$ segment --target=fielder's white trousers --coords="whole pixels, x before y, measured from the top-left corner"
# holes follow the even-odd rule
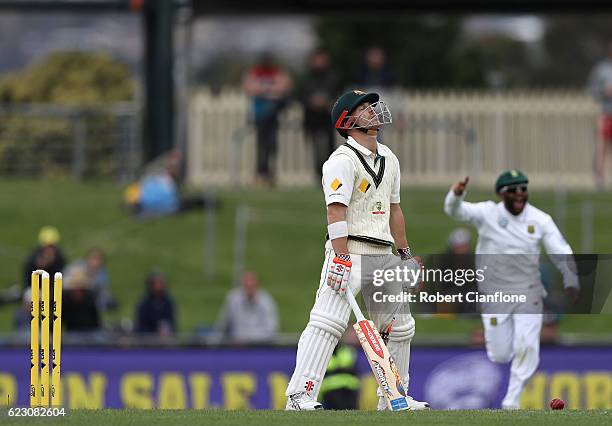
[[[510,369],[510,377],[507,392],[502,402],[502,408],[520,408],[520,396],[526,383],[536,370],[539,363],[540,333],[542,326],[543,314],[483,314],[482,319],[484,327],[487,356],[492,362],[505,363],[512,361]]]
[[[351,312],[350,307],[344,295],[338,294],[327,285],[326,280],[327,270],[335,255],[334,251],[328,248],[325,252],[325,258],[321,272],[319,286],[317,291],[314,305],[310,313],[309,321],[299,340],[296,358],[296,366],[286,391],[287,396],[300,392],[307,391],[316,399],[333,350],[346,329]],[[369,316],[380,331],[386,329],[395,317],[389,340],[388,347],[404,380],[407,389],[409,378],[408,372],[410,351],[410,341],[414,333],[414,320],[410,314],[408,305],[404,304],[400,309],[376,309],[369,312]],[[402,261],[399,258],[391,255],[383,256],[351,254],[352,266],[349,285],[354,295],[358,295],[364,286],[372,286],[372,271],[376,268],[390,268]]]

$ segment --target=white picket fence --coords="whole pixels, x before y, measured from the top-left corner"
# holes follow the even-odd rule
[[[551,187],[561,183],[568,188],[589,188],[593,186],[592,166],[596,147],[597,106],[585,92],[540,92],[495,94],[488,92],[466,93],[443,92],[429,93],[402,92],[390,97],[390,107],[394,116],[394,125],[384,129],[383,140],[401,160],[403,185],[446,185],[468,173],[475,184],[490,187],[496,176],[504,169],[519,168],[528,174],[533,185]],[[206,90],[197,91],[190,98],[187,175],[189,182],[196,185],[223,186],[248,186],[253,182],[255,171],[255,131],[247,122],[249,102],[247,97],[234,88],[215,95]],[[305,186],[315,184],[311,147],[305,141],[302,126],[302,110],[297,102],[286,109],[281,118],[277,167],[278,184],[282,186]]]

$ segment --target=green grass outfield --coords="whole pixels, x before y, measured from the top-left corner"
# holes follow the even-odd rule
[[[458,426],[463,425],[553,425],[557,426],[570,425],[609,425],[612,419],[611,411],[601,410],[517,411],[487,410],[443,411],[387,413],[350,411],[298,412],[268,411],[171,410],[71,410],[66,417],[56,419],[46,418],[20,418],[2,419],[2,424],[8,425],[35,424],[48,424],[56,421],[64,424],[93,426],[98,425],[144,424],[151,425],[162,424],[185,425],[285,425],[289,424],[293,426],[318,424],[359,425],[431,425],[435,426],[448,425]]]
[[[322,191],[318,188],[291,190],[224,190],[219,193],[223,204],[217,216],[217,275],[212,281],[205,278],[203,266],[204,215],[198,212],[146,222],[135,221],[121,210],[122,187],[108,182],[78,183],[66,180],[47,179],[43,180],[2,180],[0,184],[0,289],[21,280],[22,261],[35,244],[39,228],[48,224],[58,226],[62,235],[62,246],[70,259],[77,259],[93,246],[106,251],[113,292],[121,303],[119,309],[104,318],[107,323],[134,317],[134,307],[143,293],[145,273],[157,267],[168,276],[172,294],[177,303],[179,331],[188,333],[200,326],[214,323],[225,295],[231,287],[234,243],[234,224],[236,208],[241,203],[250,207],[252,220],[248,229],[248,245],[246,253],[246,268],[256,271],[263,287],[269,290],[278,303],[281,320],[281,332],[299,332],[306,323],[319,278],[325,231],[325,212]],[[402,196],[409,240],[415,253],[438,253],[443,251],[448,233],[459,225],[444,215],[442,207],[447,188],[404,189]],[[592,200],[594,215],[594,253],[612,253],[612,198],[607,193],[569,193],[566,217],[566,237],[578,253],[581,246],[580,210],[583,200]],[[478,324],[478,320],[418,319],[419,333],[467,333]],[[610,330],[611,320],[596,316],[565,317],[560,330],[576,332]],[[554,215],[554,197],[552,193],[534,190],[530,196],[533,204]],[[10,330],[14,307],[0,307],[0,332]],[[478,201],[493,197],[492,191],[471,190],[467,200]]]

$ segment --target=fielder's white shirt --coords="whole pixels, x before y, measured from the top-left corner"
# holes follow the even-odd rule
[[[322,184],[325,195],[326,205],[334,203],[341,203],[347,206],[347,221],[349,235],[386,241],[393,243],[389,225],[390,203],[400,203],[400,169],[398,159],[387,146],[377,143],[377,153],[372,152],[349,137],[347,141],[347,146],[342,145],[335,150],[323,166]],[[362,254],[371,254],[390,253],[392,248],[349,240],[349,253]]]
[[[493,289],[514,290],[540,289],[545,294],[540,278],[539,265],[539,257],[543,246],[553,262],[563,275],[565,286],[579,287],[574,264],[567,255],[572,255],[572,250],[550,216],[527,202],[521,214],[514,216],[506,209],[503,203],[490,201],[474,203],[464,201],[465,193],[457,197],[451,188],[446,197],[444,207],[446,214],[457,220],[470,223],[475,226],[478,232],[478,240],[476,248],[477,260],[477,267],[487,266],[485,287]]]

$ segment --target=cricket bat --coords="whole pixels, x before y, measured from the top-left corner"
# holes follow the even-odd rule
[[[355,316],[357,321],[353,326],[368,360],[376,380],[385,398],[388,409],[394,411],[407,410],[406,392],[402,383],[401,377],[397,369],[396,365],[380,335],[378,330],[373,322],[365,318],[348,285],[346,291],[346,296]]]

